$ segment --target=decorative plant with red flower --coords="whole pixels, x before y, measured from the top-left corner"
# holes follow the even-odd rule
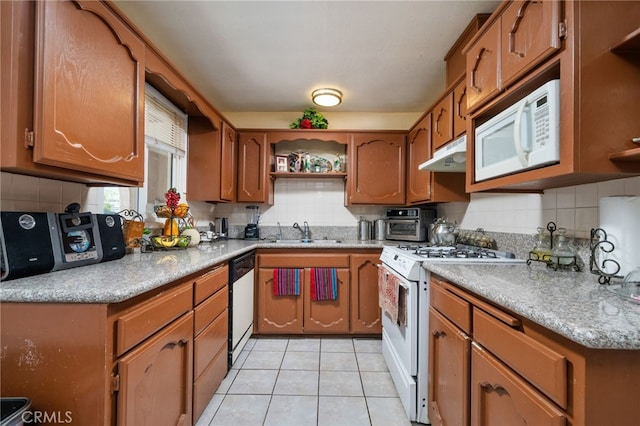
[[[328,122],[326,118],[320,113],[315,110],[315,108],[309,108],[304,111],[302,116],[292,123],[291,122],[290,128],[294,129],[298,128],[307,129],[328,129]]]

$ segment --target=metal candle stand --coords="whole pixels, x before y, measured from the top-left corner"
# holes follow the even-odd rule
[[[614,251],[615,246],[608,238],[606,231],[601,228],[592,228],[590,232],[590,272],[597,275],[599,284],[610,284],[612,278],[624,278],[618,274],[621,268],[620,264],[615,259],[604,259],[600,266],[598,264],[596,252],[599,250],[605,253],[610,253]],[[607,265],[613,265],[614,269],[614,273],[607,273],[602,269]]]
[[[572,255],[568,256],[562,255],[556,255],[550,254],[541,256],[537,253],[530,250],[526,265],[530,265],[532,261],[545,263],[548,267],[554,269],[556,272],[559,268],[564,269],[572,268],[576,272],[580,270],[579,266],[577,263],[577,255]],[[550,234],[550,250],[552,253],[554,244],[553,239],[553,235],[557,228],[554,222],[550,221],[546,227]]]

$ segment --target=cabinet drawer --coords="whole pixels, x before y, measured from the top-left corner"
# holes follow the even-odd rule
[[[212,359],[214,355],[222,349],[226,352],[228,337],[228,310],[222,313],[195,339],[194,352],[194,377],[198,377],[209,363]]]
[[[192,288],[191,283],[187,283],[156,297],[118,318],[116,328],[117,355],[119,356],[151,335],[173,320],[191,309],[192,303]]]
[[[229,276],[228,265],[224,265],[209,272],[197,279],[194,285],[194,304],[197,305],[213,294],[228,283]]]
[[[224,287],[216,293],[208,298],[194,309],[195,313],[194,335],[198,335],[202,330],[225,310],[228,306],[229,301],[228,298],[228,287]]]
[[[453,294],[437,284],[437,281],[432,280],[430,288],[431,288],[430,302],[432,306],[460,328],[467,334],[471,334],[471,304],[465,300]]]
[[[221,383],[227,373],[227,352],[223,347],[215,356],[211,362],[207,366],[202,374],[194,381],[193,396],[193,409],[194,421],[197,421]]]
[[[473,308],[473,339],[486,348],[563,408],[567,408],[567,362],[564,356],[554,351],[521,332],[506,325],[479,309]]]
[[[319,254],[296,253],[288,255],[282,254],[262,254],[258,256],[259,268],[269,267],[278,268],[278,267],[289,268],[320,267],[324,267],[349,268],[349,257],[347,254],[343,255]]]
[[[523,380],[498,360],[475,343],[472,344],[471,379],[471,424],[506,425],[564,426],[568,424],[567,416],[529,384]]]

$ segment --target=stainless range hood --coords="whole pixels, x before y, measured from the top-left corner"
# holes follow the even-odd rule
[[[459,138],[434,152],[433,158],[423,163],[418,166],[419,170],[427,170],[437,172],[451,172],[464,173],[466,170],[466,135],[464,135]]]

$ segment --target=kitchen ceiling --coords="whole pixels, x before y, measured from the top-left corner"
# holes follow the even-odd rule
[[[114,1],[129,18],[166,56],[193,85],[221,112],[261,112],[300,111],[312,105],[310,99],[311,90],[323,87],[332,87],[344,92],[344,102],[330,111],[392,113],[424,112],[445,89],[445,55],[476,13],[492,13],[500,1],[438,1],[426,0],[404,1],[309,1]]]

